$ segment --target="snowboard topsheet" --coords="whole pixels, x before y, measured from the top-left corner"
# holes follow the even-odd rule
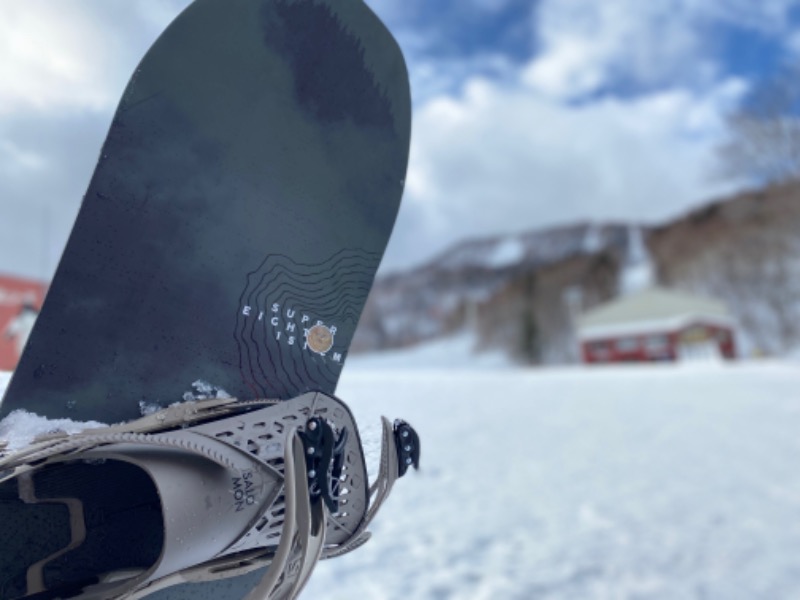
[[[20,407],[47,417],[113,423],[140,417],[144,404],[167,405],[180,400],[196,380],[204,380],[238,398],[289,398],[313,389],[333,393],[364,303],[393,226],[404,184],[410,133],[410,103],[406,67],[394,39],[361,0],[197,0],[180,15],[150,49],[132,77],[116,113],[75,224],[40,315],[0,407],[0,417]]]

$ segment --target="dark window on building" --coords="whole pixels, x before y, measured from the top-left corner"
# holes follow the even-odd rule
[[[609,360],[611,357],[611,350],[610,343],[603,341],[597,341],[595,342],[591,342],[588,346],[590,354],[594,359],[601,360]]]
[[[639,342],[637,338],[634,338],[622,338],[616,341],[616,347],[618,351],[623,352],[633,352],[639,349]]]
[[[658,353],[665,352],[669,346],[669,338],[665,335],[651,335],[646,338],[645,345],[646,350],[651,353]]]

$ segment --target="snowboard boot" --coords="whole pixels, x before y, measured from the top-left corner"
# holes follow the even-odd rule
[[[419,463],[419,438],[406,422],[384,420],[379,475],[369,487],[361,442],[353,416],[344,403],[326,394],[311,392],[286,401],[209,400],[179,404],[133,422],[71,434],[55,434],[41,438],[23,450],[0,458],[0,521],[5,524],[6,556],[16,557],[0,567],[0,598],[134,600],[177,584],[228,578],[269,567],[245,600],[291,599],[298,596],[318,560],[348,553],[369,539],[367,528],[398,477]]]

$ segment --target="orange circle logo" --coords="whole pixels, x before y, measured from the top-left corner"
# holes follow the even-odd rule
[[[334,335],[330,328],[324,325],[319,324],[310,328],[307,333],[306,336],[307,343],[309,348],[316,353],[323,354],[327,352],[332,348],[334,341]]]

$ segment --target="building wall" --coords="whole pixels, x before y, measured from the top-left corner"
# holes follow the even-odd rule
[[[0,275],[0,370],[9,371],[14,369],[19,359],[19,352],[29,332],[33,319],[27,316],[22,316],[26,306],[30,307],[38,311],[41,307],[45,294],[46,289],[45,285],[39,282],[25,279]]]
[[[680,356],[682,349],[703,346],[717,348],[721,357],[728,359],[735,359],[736,349],[733,329],[707,323],[698,322],[672,332],[654,332],[635,335],[626,335],[582,342],[581,351],[584,363],[610,363],[633,362],[674,361]]]

